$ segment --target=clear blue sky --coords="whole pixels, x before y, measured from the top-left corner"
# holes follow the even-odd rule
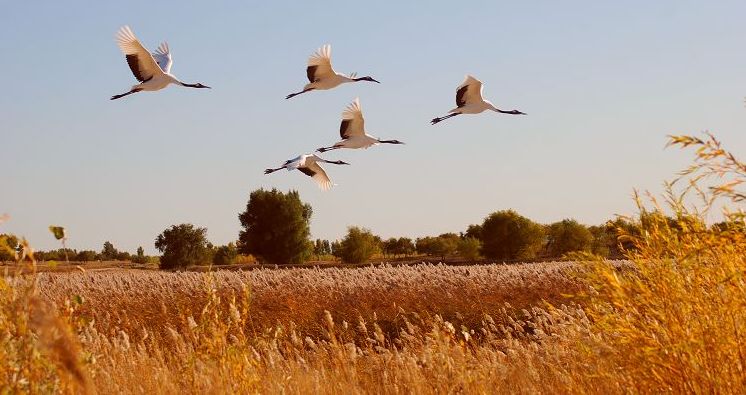
[[[313,208],[313,237],[340,238],[348,225],[364,225],[383,237],[406,235],[415,237],[463,230],[495,210],[511,208],[544,224],[569,217],[588,224],[600,223],[618,213],[633,213],[632,188],[661,192],[661,183],[689,162],[690,152],[663,149],[666,134],[714,131],[730,149],[746,157],[746,23],[746,3],[741,1],[527,2],[293,2],[83,2],[3,2],[0,18],[1,87],[0,100],[0,210],[14,217],[0,231],[25,235],[39,249],[58,247],[46,227],[55,223],[68,227],[70,248],[99,250],[105,239],[130,252],[140,245],[153,252],[153,240],[165,227],[185,221],[208,228],[208,237],[217,245],[236,239],[240,228],[236,215],[244,209],[250,191],[260,188],[296,189]],[[327,168],[338,188],[323,193],[303,174],[280,172],[265,177],[262,171],[298,154],[337,141],[340,111],[358,95],[362,102],[369,134],[403,140],[407,145],[329,152],[327,158],[348,160],[353,166]],[[128,23],[148,49],[167,39],[174,55],[173,73],[186,82],[203,82],[215,89],[199,90],[175,87],[109,102],[110,95],[126,91],[135,82],[113,38],[116,30]],[[332,44],[334,67],[341,72],[375,76],[382,84],[358,83],[285,101],[283,96],[304,86],[307,55],[326,42]],[[428,121],[454,107],[454,91],[467,72],[485,81],[484,95],[498,106],[528,112],[525,118],[491,113],[453,118],[434,127]]]

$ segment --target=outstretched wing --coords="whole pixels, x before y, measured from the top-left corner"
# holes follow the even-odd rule
[[[331,46],[327,44],[318,49],[315,53],[310,56],[308,60],[307,73],[307,77],[311,83],[327,78],[335,74],[331,64]]]
[[[331,181],[326,173],[322,167],[316,162],[307,161],[304,167],[297,168],[305,174],[311,177],[315,180],[321,190],[329,190],[333,185]]]
[[[342,120],[340,126],[340,137],[343,139],[347,139],[353,136],[362,136],[365,134],[364,129],[364,120],[360,103],[357,97],[345,110],[342,114]]]
[[[142,45],[128,26],[123,26],[117,34],[117,43],[123,53],[125,54],[127,62],[136,79],[141,82],[149,81],[155,75],[163,72],[156,62],[152,55]]]
[[[159,46],[152,54],[153,57],[162,71],[165,73],[169,74],[173,63],[172,56],[170,52],[169,47],[167,42],[162,42]]]
[[[457,88],[456,101],[457,107],[462,107],[468,103],[478,102],[482,101],[482,89],[483,87],[482,82],[470,75],[467,75],[463,83]]]

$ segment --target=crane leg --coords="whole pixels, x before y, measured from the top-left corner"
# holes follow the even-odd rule
[[[115,95],[110,98],[110,100],[113,100],[118,99],[131,94],[141,91],[141,89],[134,89],[122,94]]]
[[[444,120],[455,116],[460,115],[460,113],[452,113],[450,114],[442,117],[438,117],[431,120],[431,124],[434,125]]]
[[[302,91],[294,93],[292,93],[286,96],[286,99],[289,99],[296,96],[301,94],[304,93],[308,92],[314,89],[315,88],[307,88],[309,89],[305,89]]]

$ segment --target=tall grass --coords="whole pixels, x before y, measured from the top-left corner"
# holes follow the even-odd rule
[[[741,393],[746,386],[745,290],[746,228],[741,211],[725,211],[723,225],[706,226],[706,216],[723,205],[738,205],[745,197],[737,188],[746,176],[746,167],[710,136],[705,139],[672,136],[671,145],[696,148],[696,161],[669,188],[662,201],[637,199],[640,210],[634,231],[620,235],[635,247],[626,252],[630,261],[614,262],[589,257],[576,262],[458,267],[435,265],[341,269],[258,270],[249,272],[167,273],[140,271],[84,272],[5,277],[0,283],[0,392],[205,393],[576,393],[685,392]]]

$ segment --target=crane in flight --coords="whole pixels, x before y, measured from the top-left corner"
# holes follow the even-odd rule
[[[355,149],[366,148],[380,144],[405,144],[397,140],[382,140],[366,133],[364,129],[364,120],[360,103],[358,97],[342,112],[342,120],[340,126],[340,136],[342,140],[331,146],[319,148],[317,151],[322,153],[331,150],[343,148]]]
[[[128,26],[124,26],[118,32],[116,37],[118,45],[123,53],[130,68],[135,77],[140,83],[132,87],[128,92],[112,96],[110,100],[114,100],[135,93],[142,91],[157,91],[166,87],[170,84],[174,84],[192,88],[211,88],[200,83],[191,84],[182,82],[170,73],[173,62],[169,47],[166,42],[161,43],[157,50],[151,54],[140,42]]]
[[[288,171],[297,170],[312,178],[318,185],[321,190],[328,190],[334,185],[324,170],[318,163],[321,162],[339,165],[349,165],[349,163],[340,160],[334,161],[326,160],[315,154],[304,154],[286,161],[282,166],[275,168],[269,168],[264,171],[265,174],[269,174],[282,169],[287,169]]]
[[[356,77],[355,73],[348,76],[335,72],[332,67],[331,60],[331,46],[327,44],[318,49],[316,52],[309,57],[306,72],[309,82],[301,91],[287,95],[285,99],[289,99],[298,95],[314,90],[326,90],[334,88],[344,83],[365,81],[381,83],[369,76],[361,77]]]
[[[515,115],[527,115],[521,111],[515,110],[506,111],[497,108],[489,101],[483,99],[482,94],[483,86],[482,82],[470,75],[467,75],[463,83],[457,87],[456,100],[457,107],[449,111],[449,114],[442,117],[437,117],[431,120],[431,124],[434,125],[446,119],[462,114],[477,114],[487,110],[491,110],[499,113]]]

